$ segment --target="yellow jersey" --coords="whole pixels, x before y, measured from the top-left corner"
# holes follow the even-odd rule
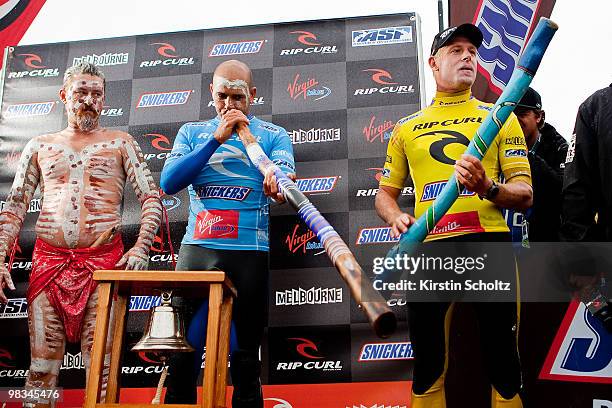
[[[431,105],[414,114],[399,120],[395,126],[387,148],[387,155],[379,185],[402,189],[409,173],[413,180],[415,195],[415,217],[420,217],[433,202],[454,172],[455,161],[464,153],[479,127],[494,106],[473,98],[469,89],[464,92],[451,94],[437,92]],[[500,210],[492,201],[480,199],[475,193],[465,190],[424,241],[447,238],[464,234],[484,232],[505,232],[509,230]],[[531,185],[531,176],[524,136],[517,117],[512,113],[491,145],[482,161],[487,175],[498,182],[502,174],[505,182],[521,180]]]

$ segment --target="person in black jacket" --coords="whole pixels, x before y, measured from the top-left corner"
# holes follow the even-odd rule
[[[517,116],[524,134],[528,150],[528,158],[532,173],[533,194],[533,206],[525,213],[528,224],[528,237],[531,242],[551,242],[559,240],[558,232],[560,227],[561,195],[565,160],[567,155],[568,145],[566,141],[556,130],[553,126],[545,122],[545,116],[540,95],[533,88],[529,88],[514,110]]]
[[[562,214],[561,239],[565,241],[578,242],[612,242],[612,85],[597,91],[585,100],[579,108],[572,138],[567,156],[562,195]],[[604,293],[610,272],[609,268],[597,270],[582,267],[571,277],[580,294],[581,299],[592,313],[603,322],[608,331],[612,333],[612,313],[610,306],[609,293]]]
[[[561,238],[565,241],[612,241],[612,85],[597,91],[584,101],[579,108],[574,131],[567,156],[563,189]]]

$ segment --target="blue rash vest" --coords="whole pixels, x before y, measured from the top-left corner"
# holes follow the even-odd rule
[[[254,250],[269,251],[268,227],[269,223],[269,199],[263,193],[263,175],[249,160],[244,146],[236,133],[221,145],[215,140],[213,135],[221,120],[217,117],[208,121],[186,123],[179,130],[171,152],[164,164],[159,184],[166,193],[173,194],[188,185],[190,208],[186,232],[182,240],[182,244],[192,244],[214,249],[237,250]],[[269,158],[285,173],[295,173],[295,167],[291,139],[283,128],[249,115],[249,129]]]

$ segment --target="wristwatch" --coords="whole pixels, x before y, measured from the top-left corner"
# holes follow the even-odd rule
[[[484,199],[491,201],[499,194],[500,188],[499,190],[499,185],[494,181],[496,180],[491,179],[492,183],[491,185],[484,195],[478,195],[481,200]]]

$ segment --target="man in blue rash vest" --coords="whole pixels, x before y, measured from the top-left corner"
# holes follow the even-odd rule
[[[291,140],[284,129],[249,114],[250,105],[256,94],[250,67],[239,61],[231,60],[222,63],[216,68],[210,88],[217,114],[215,118],[202,122],[187,123],[180,128],[161,175],[160,186],[168,194],[174,194],[187,186],[190,198],[190,210],[187,228],[181,244],[177,270],[207,270],[218,269],[226,272],[237,289],[238,295],[233,307],[233,319],[235,324],[238,349],[232,352],[230,371],[234,388],[232,407],[263,407],[260,377],[261,366],[259,352],[267,311],[269,245],[268,240],[269,196],[281,202],[285,200],[279,192],[275,176],[270,172],[264,177],[248,159],[246,151],[235,130],[239,124],[246,123],[264,151],[276,165],[293,178],[295,170]],[[171,358],[165,403],[196,403],[196,379],[201,365],[202,349],[194,353],[178,353]],[[190,299],[183,299],[187,319],[203,301],[191,304]]]

